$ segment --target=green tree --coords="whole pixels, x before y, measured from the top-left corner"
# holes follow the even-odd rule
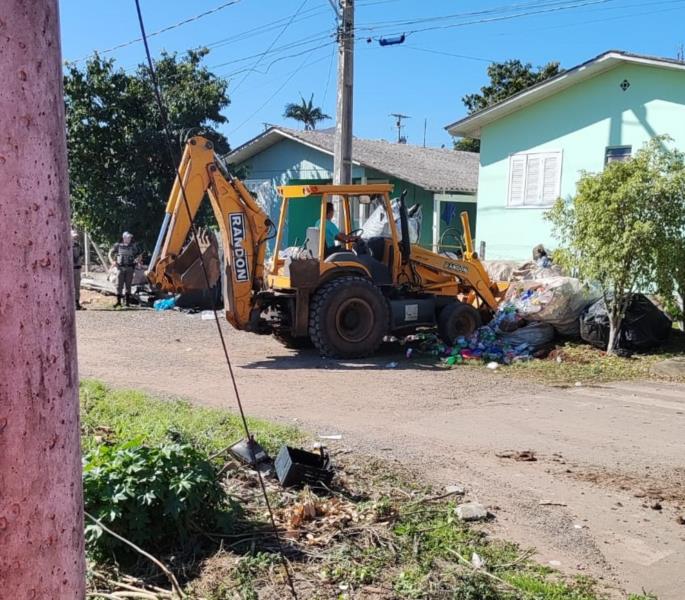
[[[290,118],[303,123],[305,130],[314,130],[318,122],[332,118],[323,112],[321,108],[313,106],[313,93],[308,102],[301,95],[301,100],[299,104],[292,103],[286,104],[283,116],[286,118]]]
[[[660,181],[656,193],[664,199],[664,210],[666,214],[660,236],[663,240],[656,251],[656,289],[664,301],[666,311],[675,319],[680,321],[681,328],[685,331],[685,308],[683,304],[685,300],[685,154],[672,150],[662,157],[662,171],[666,174]]]
[[[600,174],[583,173],[577,185],[577,194],[568,201],[558,200],[547,216],[562,244],[560,256],[567,267],[577,270],[582,280],[598,283],[609,311],[610,332],[608,352],[613,353],[621,324],[634,292],[654,290],[657,285],[670,295],[674,289],[677,257],[672,254],[675,244],[683,242],[683,199],[685,195],[685,165],[681,154],[666,147],[664,138],[658,138],[645,145],[630,161],[610,163]]]
[[[488,66],[487,73],[490,80],[489,84],[481,88],[480,93],[468,94],[461,99],[470,114],[474,113],[506,99],[511,96],[538,83],[556,75],[560,72],[558,62],[551,62],[535,70],[530,63],[523,63],[519,60],[509,60],[501,63],[493,63]],[[455,150],[462,150],[480,152],[480,140],[469,138],[463,138],[455,142]]]
[[[131,74],[115,66],[114,61],[95,56],[81,70],[74,64],[67,65],[64,81],[71,198],[74,221],[91,232],[96,239],[104,243],[113,243],[125,228],[129,230],[148,248],[154,243],[175,174],[175,168],[170,163],[165,137],[148,70],[141,64]],[[220,112],[229,104],[226,81],[213,75],[201,63],[207,51],[189,51],[182,59],[175,54],[163,53],[155,65],[173,138],[172,145],[180,158],[180,143],[190,130],[199,128],[215,142],[218,152],[226,152],[229,148],[227,140],[214,128],[228,120]]]

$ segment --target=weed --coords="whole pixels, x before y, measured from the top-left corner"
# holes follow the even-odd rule
[[[91,449],[110,437],[117,442],[136,440],[146,444],[156,444],[168,440],[171,431],[178,441],[190,443],[209,454],[215,453],[244,437],[241,420],[237,415],[226,410],[194,406],[183,400],[161,400],[139,391],[111,389],[99,381],[87,380],[81,382],[81,417],[84,434],[82,442],[85,450]],[[248,419],[251,430],[262,445],[273,453],[283,442],[298,445],[306,438],[294,428],[277,425],[256,419]]]
[[[659,353],[647,354],[636,354],[629,358],[613,356],[589,346],[573,342],[568,342],[553,352],[550,358],[516,363],[506,370],[510,374],[544,383],[561,384],[572,384],[578,381],[585,383],[615,381],[638,379],[659,379],[652,374],[651,369],[656,362],[678,355],[682,355],[685,350],[684,336],[676,337],[674,333],[674,340]]]
[[[116,446],[102,445],[89,451],[84,458],[83,482],[85,509],[121,535],[140,546],[149,549],[153,546],[176,548],[198,535],[198,527],[215,531],[228,531],[237,507],[229,506],[224,490],[217,481],[216,469],[203,453],[187,445],[169,443],[152,447],[142,446],[132,441]],[[100,557],[114,558],[119,563],[131,553],[130,548],[104,532],[98,524],[90,523],[86,526],[86,539],[89,551]]]

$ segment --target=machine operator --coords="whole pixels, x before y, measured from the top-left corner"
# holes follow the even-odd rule
[[[328,201],[327,205],[325,229],[325,244],[326,242],[325,257],[337,251],[335,242],[338,241],[343,243],[356,242],[360,239],[359,236],[354,236],[346,234],[340,232],[338,228],[332,220],[335,214],[334,204]],[[316,221],[315,227],[320,229],[321,225],[320,219]]]

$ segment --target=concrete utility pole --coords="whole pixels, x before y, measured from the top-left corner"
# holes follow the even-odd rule
[[[354,0],[340,0],[340,14],[338,32],[339,55],[338,66],[336,128],[334,146],[334,174],[333,183],[338,184],[350,184],[352,180],[353,109],[353,86],[354,38]],[[338,206],[336,210],[336,220],[340,226],[342,219],[341,211]]]
[[[0,139],[0,345],[0,591],[1,598],[84,599],[85,575],[75,327],[62,73],[57,0],[2,0],[0,19],[0,121],[2,128]]]

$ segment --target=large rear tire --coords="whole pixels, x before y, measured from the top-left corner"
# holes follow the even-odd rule
[[[389,310],[387,302],[380,290],[367,279],[357,276],[344,276],[325,284],[313,296],[310,312],[309,330],[311,339],[316,347],[323,356],[341,358],[359,358],[371,355],[379,348],[388,329],[389,319]]]
[[[438,333],[442,340],[447,344],[451,345],[459,336],[468,336],[475,332],[481,325],[481,317],[479,313],[473,306],[459,302],[455,302],[444,307],[440,313],[438,319]]]

